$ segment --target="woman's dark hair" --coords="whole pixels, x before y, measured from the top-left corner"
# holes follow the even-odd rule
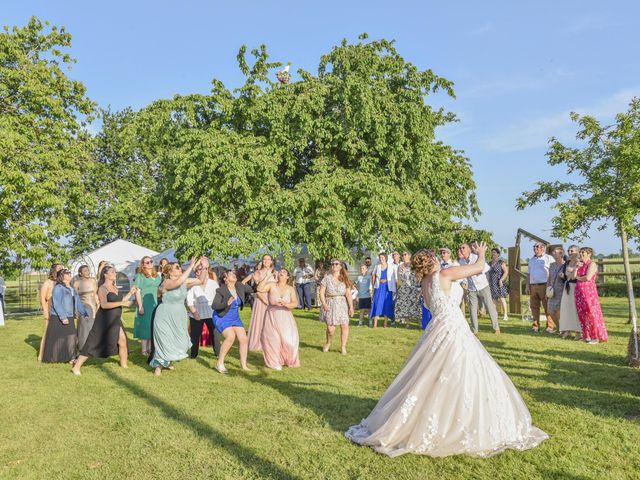
[[[98,287],[102,286],[105,282],[105,277],[108,272],[115,267],[109,265],[105,265],[102,269],[100,273],[100,276],[98,282]]]
[[[233,270],[225,269],[221,275],[220,274],[220,279],[222,283],[226,285],[226,281],[229,273],[234,273]]]
[[[70,271],[66,269],[62,268],[64,269],[59,270],[56,275],[56,283],[61,284],[63,284],[64,277],[67,272],[70,273]]]
[[[53,281],[57,281],[58,266],[59,268],[63,265],[59,263],[55,263],[53,264],[52,264],[50,269],[48,278]]]
[[[500,249],[499,249],[496,247],[495,247],[491,249],[491,252],[495,252],[496,254],[500,255]]]
[[[84,269],[89,269],[88,265],[84,264],[80,266],[78,270],[78,275],[80,275]]]

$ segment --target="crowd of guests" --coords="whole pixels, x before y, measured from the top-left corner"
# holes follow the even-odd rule
[[[532,330],[538,333],[540,329],[539,320],[542,306],[546,317],[546,333],[557,333],[564,338],[572,338],[594,344],[608,341],[608,336],[602,312],[596,284],[597,266],[592,260],[593,250],[589,247],[569,246],[566,257],[562,246],[555,247],[551,255],[546,252],[547,245],[538,241],[534,246],[534,255],[528,260],[528,273],[526,291],[530,296],[530,305],[533,318]]]
[[[340,353],[347,355],[350,321],[357,305],[359,312],[358,325],[408,325],[416,319],[425,329],[431,317],[423,302],[419,283],[413,270],[411,252],[393,251],[390,260],[385,253],[380,253],[376,265],[369,256],[359,267],[359,274],[352,282],[345,261],[333,259],[326,265],[321,261],[312,269],[302,257],[292,272],[285,268],[276,269],[272,257],[266,253],[253,271],[246,265],[229,269],[211,266],[206,257],[193,258],[184,271],[179,263],[162,259],[157,266],[149,256],[141,259],[133,287],[125,294],[118,290],[116,268],[105,261],[99,264],[95,279],[87,265],[80,266],[76,277],[60,263],[52,265],[48,278],[42,285],[40,297],[46,323],[37,359],[43,362],[70,362],[74,375],[80,375],[82,365],[90,358],[119,356],[121,367],[127,368],[129,346],[122,319],[122,306],[136,306],[133,333],[156,376],[164,369],[174,370],[174,363],[187,357],[197,358],[200,346],[209,340],[217,359],[214,369],[226,374],[225,359],[234,343],[238,343],[241,369],[248,370],[248,351],[262,352],[265,365],[275,370],[300,366],[298,330],[292,312],[295,308],[311,310],[313,286],[320,320],[326,324],[326,339],[322,349],[326,353],[331,349],[336,327],[340,327]],[[583,340],[591,344],[608,340],[596,286],[597,269],[591,248],[572,245],[565,256],[562,247],[557,247],[548,255],[544,243],[535,243],[533,256],[529,259],[526,291],[530,296],[534,332],[540,332],[540,312],[543,307],[546,317],[546,332]],[[471,330],[477,334],[479,311],[484,307],[496,334],[500,334],[498,309],[502,309],[502,320],[508,320],[506,304],[508,268],[495,247],[491,259],[478,274],[459,280],[466,292],[465,301],[469,314]],[[478,257],[471,244],[463,243],[457,248],[458,260],[453,260],[450,248],[439,248],[440,268],[476,264]],[[247,305],[251,305],[251,321],[247,332],[240,318],[240,311]]]

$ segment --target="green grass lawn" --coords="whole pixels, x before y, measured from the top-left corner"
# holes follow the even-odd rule
[[[189,478],[362,479],[532,479],[609,479],[640,478],[640,373],[623,365],[629,331],[624,299],[605,299],[605,313],[610,335],[610,343],[594,346],[529,332],[529,326],[514,318],[503,324],[503,335],[494,337],[487,318],[481,319],[480,339],[518,387],[530,409],[536,425],[552,437],[536,449],[525,452],[510,451],[489,459],[476,459],[463,456],[440,459],[411,455],[391,459],[347,441],[342,432],[368,414],[399,370],[420,334],[420,330],[351,328],[350,355],[342,357],[335,343],[333,352],[322,354],[323,326],[310,314],[298,314],[302,368],[277,372],[265,370],[261,355],[250,354],[251,373],[241,373],[235,347],[227,363],[230,373],[224,377],[212,369],[214,359],[208,347],[197,360],[179,361],[175,371],[154,377],[139,352],[139,343],[131,341],[132,354],[129,370],[120,369],[116,359],[88,361],[80,378],[71,376],[68,365],[37,364],[36,357],[42,326],[39,317],[9,318],[0,332],[0,479],[180,479]],[[125,322],[131,337],[132,313],[126,313]]]

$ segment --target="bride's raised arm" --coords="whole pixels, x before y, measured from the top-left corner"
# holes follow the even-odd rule
[[[485,242],[482,242],[474,244],[476,253],[478,258],[476,262],[472,264],[456,266],[450,267],[440,271],[440,278],[450,282],[462,279],[482,273],[485,267],[486,262],[485,257],[487,249],[487,246]]]

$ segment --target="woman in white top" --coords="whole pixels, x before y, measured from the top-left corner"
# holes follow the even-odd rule
[[[188,290],[186,301],[188,311],[190,336],[192,344],[190,354],[190,358],[197,358],[202,335],[203,325],[206,325],[211,339],[214,353],[217,357],[220,349],[220,334],[215,329],[213,321],[213,310],[211,305],[215,297],[216,292],[219,287],[218,278],[212,266],[208,270],[208,276],[203,285],[195,285]],[[198,267],[195,271],[196,277],[199,277],[202,272],[203,267]]]
[[[581,325],[579,321],[575,298],[576,277],[577,265],[579,261],[579,252],[580,248],[576,245],[571,245],[568,250],[569,259],[564,264],[558,276],[564,280],[564,289],[560,304],[559,327],[562,338],[569,338],[575,332],[575,339],[579,341],[582,337],[581,332]]]

